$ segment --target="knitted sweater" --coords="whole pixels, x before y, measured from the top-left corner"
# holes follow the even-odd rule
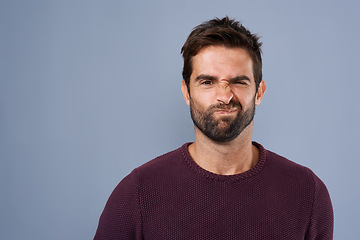
[[[328,192],[322,181],[310,170],[263,148],[260,144],[253,142],[259,149],[259,160],[255,167],[246,172],[234,175],[218,175],[204,170],[195,163],[188,152],[188,142],[178,149],[163,155],[137,168],[120,182],[111,195],[100,218],[99,224],[94,240],[116,239],[127,240],[139,239],[154,240],[191,239],[206,240],[228,240],[233,239],[240,240],[273,239],[277,240],[314,239],[332,239],[333,229],[333,210]]]

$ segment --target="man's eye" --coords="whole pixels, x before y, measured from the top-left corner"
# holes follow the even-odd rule
[[[200,84],[206,85],[208,85],[212,84],[212,81],[208,80],[204,81]]]
[[[244,81],[237,81],[233,83],[238,84],[240,84],[242,85],[246,84]]]

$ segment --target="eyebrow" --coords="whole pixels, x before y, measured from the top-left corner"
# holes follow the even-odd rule
[[[251,81],[249,77],[245,75],[240,75],[242,76],[237,76],[233,78],[229,79],[229,81],[233,81],[232,82],[244,80]]]
[[[204,74],[200,74],[200,75],[196,77],[195,81],[206,80],[211,80],[213,81],[218,79],[217,77],[209,75]],[[242,76],[237,76],[228,80],[231,82],[232,82],[244,80],[250,81],[250,78],[249,77],[245,75],[240,75]]]
[[[202,75],[197,76],[195,80],[195,81],[206,80],[216,80],[217,78],[213,76],[204,74],[200,74]]]

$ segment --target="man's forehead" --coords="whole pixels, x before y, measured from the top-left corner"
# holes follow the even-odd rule
[[[205,48],[196,55],[194,57],[192,63],[192,72],[191,79],[197,78],[202,75],[210,76],[216,78],[221,78],[230,79],[241,76],[248,76],[248,78],[253,79],[253,62],[249,54],[245,49],[237,47],[231,48],[226,47],[222,46],[210,46]]]

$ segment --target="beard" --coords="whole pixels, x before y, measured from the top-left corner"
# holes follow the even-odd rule
[[[242,105],[238,102],[232,101],[228,104],[211,105],[206,111],[202,111],[197,108],[195,103],[190,99],[191,103],[190,108],[191,117],[195,126],[204,134],[213,141],[218,142],[228,142],[233,140],[253,121],[255,113],[255,96],[248,109],[244,111]],[[235,117],[233,116],[220,117],[217,119],[215,119],[214,114],[215,111],[224,110],[228,110],[231,109],[236,109],[239,111]]]

